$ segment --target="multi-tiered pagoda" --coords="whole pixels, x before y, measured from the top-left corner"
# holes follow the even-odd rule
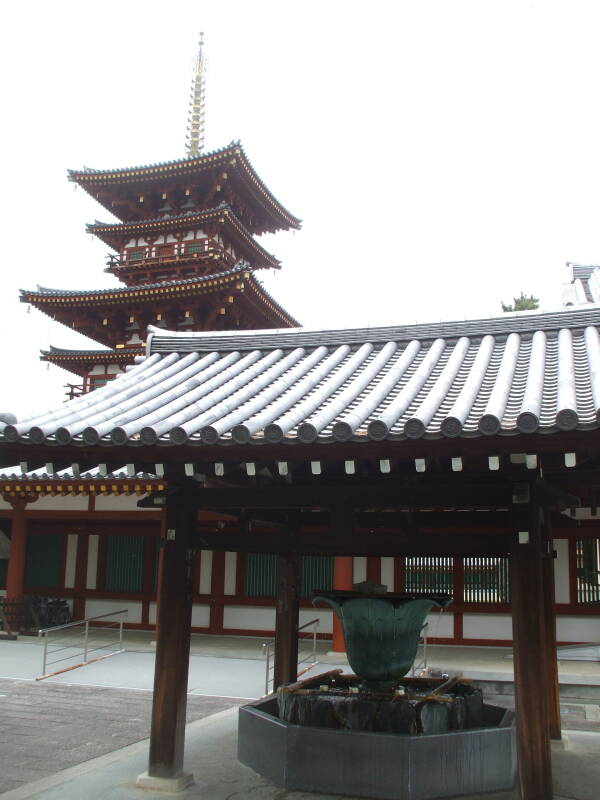
[[[148,323],[171,330],[194,331],[296,327],[299,323],[273,299],[255,276],[258,269],[279,268],[281,263],[253,238],[266,232],[299,228],[301,222],[282,206],[259,178],[238,141],[211,153],[199,153],[198,113],[203,83],[197,75],[190,113],[191,144],[185,159],[149,165],[107,170],[69,170],[69,179],[83,188],[119,221],[91,223],[86,229],[111,248],[106,271],[115,275],[124,286],[97,290],[50,289],[22,290],[20,299],[110,349],[98,350],[65,350],[52,347],[42,353],[42,359],[60,366],[83,379],[83,392],[104,384],[142,353]]]

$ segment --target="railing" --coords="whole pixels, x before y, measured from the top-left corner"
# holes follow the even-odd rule
[[[308,664],[297,672],[298,677],[312,668],[316,663],[316,650],[317,636],[320,620],[316,618],[297,628],[298,635],[302,631],[312,626],[312,648],[307,655],[298,659],[298,668],[302,664]],[[266,658],[265,679],[265,695],[269,694],[272,689],[273,683],[274,661],[273,655],[275,640],[273,639],[262,643],[262,648]],[[299,637],[299,641],[306,641],[305,637]]]
[[[38,630],[38,638],[44,638],[42,673],[36,680],[41,680],[112,656],[124,652],[123,643],[123,625],[127,618],[127,609],[121,610],[54,627]],[[118,620],[101,627],[93,627],[93,639],[90,635],[90,623],[118,616]],[[80,659],[77,663],[53,671],[47,672],[48,667],[65,661]],[[90,658],[90,653],[106,650],[118,644],[118,649]],[[116,640],[107,642],[104,637],[107,632],[112,637],[118,630],[118,636]],[[62,640],[56,640],[56,634],[61,631]],[[51,636],[54,641],[54,646],[50,645]],[[53,658],[58,653],[59,657]]]
[[[144,267],[181,262],[190,260],[211,258],[215,256],[222,259],[232,266],[236,264],[236,258],[224,248],[215,243],[214,244],[187,245],[185,250],[175,251],[174,247],[170,248],[170,252],[154,252],[150,249],[143,251],[136,251],[120,255],[110,254],[107,258],[105,271],[109,272],[116,268],[131,267]]]
[[[412,668],[412,676],[415,677],[415,676],[419,677],[427,671],[427,638],[429,623],[427,622],[421,627],[420,644],[422,647],[422,654],[420,662],[416,658]]]

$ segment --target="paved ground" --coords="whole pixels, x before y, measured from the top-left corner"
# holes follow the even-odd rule
[[[23,785],[147,738],[150,730],[151,692],[27,681],[0,680],[0,794]],[[188,723],[245,702],[241,698],[199,697],[191,695],[188,699]]]
[[[0,642],[0,791],[6,799],[80,800],[84,798],[110,800],[149,800],[165,796],[135,788],[135,777],[146,768],[150,714],[154,653],[148,632],[129,632],[126,637],[127,652],[37,683],[34,679],[41,672],[41,649],[35,640],[21,638],[18,642]],[[264,662],[261,657],[261,640],[232,637],[194,636],[192,641],[186,741],[186,768],[195,773],[197,784],[179,797],[207,800],[334,800],[328,796],[288,792],[277,789],[236,761],[236,705],[264,692]],[[600,781],[600,697],[593,693],[600,684],[600,663],[560,663],[561,682],[579,685],[584,692],[563,698],[561,709],[564,728],[570,729],[568,748],[553,748],[556,797],[597,800]],[[429,662],[446,670],[482,678],[505,693],[488,699],[502,705],[511,705],[512,662],[503,649],[436,646],[429,648]],[[327,655],[325,642],[320,647],[316,672],[346,663],[337,655]],[[513,800],[515,793],[487,795],[485,800]]]

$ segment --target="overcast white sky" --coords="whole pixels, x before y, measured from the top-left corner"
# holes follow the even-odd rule
[[[265,284],[278,300],[307,326],[327,327],[401,323],[493,315],[520,290],[540,296],[544,308],[557,308],[567,259],[591,264],[600,261],[599,3],[591,1],[461,0],[277,2],[106,0],[100,3],[56,1],[4,5],[0,38],[3,177],[1,294],[2,378],[0,409],[18,413],[59,403],[70,374],[37,361],[40,346],[90,347],[96,345],[17,302],[19,287],[91,288],[114,285],[115,279],[102,272],[107,247],[85,234],[85,223],[111,215],[66,180],[67,167],[118,167],[183,157],[189,87],[199,31],[203,29],[210,63],[207,94],[207,150],[240,138],[255,168],[281,202],[304,221],[302,231],[265,236],[260,241],[284,262],[281,273],[265,275]]]

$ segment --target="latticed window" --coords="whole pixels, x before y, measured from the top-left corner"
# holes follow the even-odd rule
[[[62,539],[61,534],[42,534],[30,533],[27,537],[25,583],[27,587],[43,587],[54,588],[59,586],[61,569]]]
[[[132,251],[127,253],[127,261],[132,261],[143,260],[144,256],[144,250],[135,250],[137,251]]]
[[[187,252],[190,253],[198,253],[202,252],[202,248],[203,249],[201,244],[192,244],[187,246]]]
[[[141,592],[143,587],[144,547],[144,536],[139,536],[107,536],[105,589],[108,591]]]
[[[404,571],[404,583],[403,592],[415,592],[442,593],[451,594],[453,589],[453,557],[406,557]]]
[[[276,593],[276,582],[277,556],[270,554],[251,554],[246,555],[244,582],[244,595],[248,597],[274,597]],[[308,599],[314,590],[328,590],[332,588],[333,582],[333,558],[329,556],[302,556],[300,567],[300,596]]]
[[[576,567],[577,589],[577,602],[582,604],[595,603],[600,603],[600,536],[576,540]]]
[[[464,603],[510,603],[509,559],[505,557],[493,558],[489,557],[465,557],[464,562]]]

